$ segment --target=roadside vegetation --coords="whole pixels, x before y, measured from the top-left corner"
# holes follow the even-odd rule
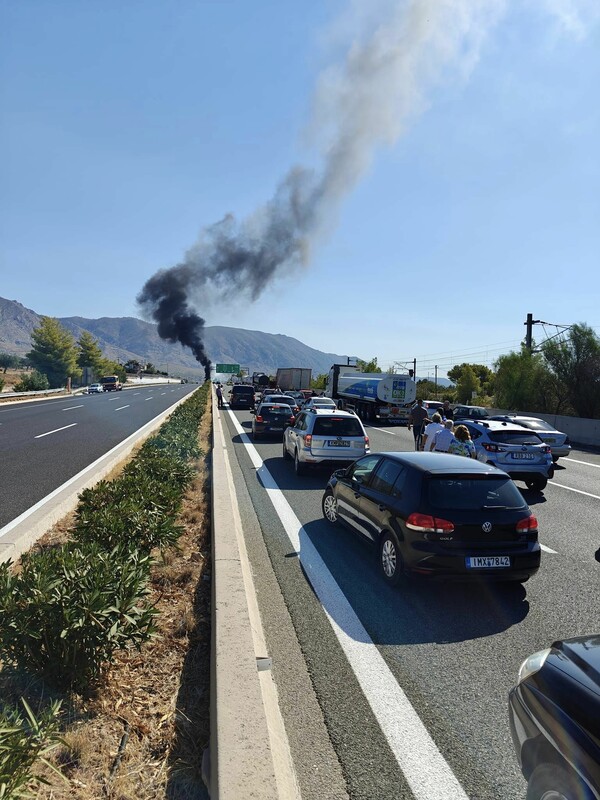
[[[0,564],[0,696],[0,799],[11,800],[27,792],[39,798],[144,798],[201,795],[200,757],[208,738],[208,682],[210,626],[210,523],[209,512],[210,384],[206,384],[176,410],[155,435],[148,439],[117,476],[83,492],[77,509],[67,523],[50,534],[16,564]]]

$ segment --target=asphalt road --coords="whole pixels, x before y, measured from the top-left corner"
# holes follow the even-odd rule
[[[125,439],[170,406],[195,389],[194,385],[166,384],[91,395],[80,395],[22,403],[0,404],[0,529],[5,525]]]
[[[252,501],[275,575],[293,624],[330,739],[341,768],[346,793],[354,800],[378,800],[392,798],[498,800],[524,800],[526,788],[513,751],[507,720],[507,697],[524,657],[560,638],[600,632],[600,566],[593,557],[599,545],[600,455],[574,450],[570,457],[559,461],[555,477],[542,495],[517,484],[539,520],[543,562],[539,573],[524,586],[442,585],[413,581],[394,591],[379,578],[375,553],[345,529],[332,528],[322,519],[321,502],[328,471],[297,479],[291,463],[283,460],[281,441],[250,442],[239,432],[250,433],[250,412],[223,413],[238,462],[237,469]],[[310,769],[293,728],[298,724],[295,699],[281,687],[282,707],[302,788],[309,785],[305,775]],[[413,449],[412,434],[401,428],[368,428],[372,451]],[[267,641],[273,651],[275,680],[285,673],[277,667],[277,634],[266,620]],[[266,567],[255,559],[252,567],[258,573]]]

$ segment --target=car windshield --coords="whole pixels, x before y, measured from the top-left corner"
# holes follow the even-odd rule
[[[312,398],[312,404],[316,406],[335,406],[335,402],[328,398]]]
[[[490,431],[489,436],[491,441],[500,443],[517,445],[532,444],[541,444],[543,443],[539,436],[535,432],[524,430],[526,431],[510,430],[500,430],[496,431]]]
[[[547,432],[548,431],[553,431],[556,429],[551,425],[544,420],[529,418],[525,419],[519,419],[517,424],[522,424],[528,428],[532,430],[538,431],[538,430]]]
[[[505,509],[524,508],[526,504],[521,494],[514,483],[508,478],[461,476],[432,476],[427,483],[427,499],[433,508],[441,510],[447,509],[462,510],[477,510],[498,508]]]
[[[289,417],[291,412],[289,405],[262,405],[259,410],[259,415],[281,415]]]
[[[364,436],[360,423],[357,419],[345,417],[326,417],[316,419],[314,425],[313,434],[317,435],[342,436]]]

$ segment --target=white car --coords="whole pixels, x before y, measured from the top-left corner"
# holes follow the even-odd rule
[[[88,395],[89,394],[96,393],[102,393],[104,392],[104,388],[102,384],[100,383],[94,383],[89,386],[87,390]]]
[[[321,466],[338,467],[351,462],[369,453],[369,439],[359,418],[354,414],[332,408],[319,407],[301,411],[295,419],[294,423],[285,429],[283,443],[283,459],[293,459],[295,472],[299,476],[305,474],[308,468]]]
[[[305,401],[302,407],[302,410],[316,409],[315,408],[327,410],[337,410],[336,402],[333,399],[323,396],[313,397]]]
[[[490,418],[494,420],[501,420],[513,423],[533,431],[540,437],[542,441],[550,447],[553,461],[556,463],[560,457],[565,457],[569,455],[571,451],[570,441],[568,437],[565,433],[558,431],[555,427],[544,420],[538,418],[516,415],[500,415]]]

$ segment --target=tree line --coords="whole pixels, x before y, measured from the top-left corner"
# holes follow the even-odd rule
[[[464,362],[446,372],[453,385],[449,387],[443,387],[430,380],[422,379],[417,381],[417,399],[448,399],[453,402],[494,407],[514,411],[525,411],[569,415],[595,419],[600,419],[600,338],[590,326],[584,323],[572,325],[563,337],[546,341],[530,350],[523,344],[520,349],[501,356],[494,363],[492,369],[484,365]],[[356,366],[360,372],[382,373],[375,357],[368,361],[358,360]],[[325,388],[327,375],[318,375],[314,382],[315,388]]]

